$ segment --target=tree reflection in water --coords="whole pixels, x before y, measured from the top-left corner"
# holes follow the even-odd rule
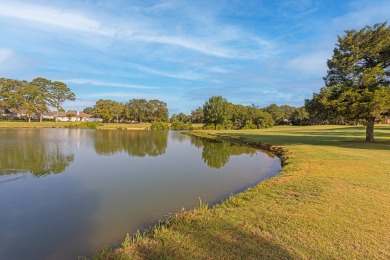
[[[12,131],[7,128],[6,139],[1,141],[0,150],[0,175],[20,173],[30,173],[36,176],[40,176],[48,174],[57,174],[63,172],[74,160],[74,155],[71,151],[66,151],[60,142],[52,141],[53,142],[48,141],[49,131],[42,129],[18,129],[18,131]]]
[[[101,130],[103,131],[96,131],[95,136],[95,150],[97,154],[102,155],[110,155],[121,152],[125,152],[132,156],[140,157],[149,156],[156,157],[164,154],[166,150],[168,141],[168,131],[129,131],[125,130],[109,131]]]
[[[205,163],[211,168],[215,168],[217,169],[222,167],[227,164],[231,156],[237,156],[243,154],[251,154],[251,155],[256,153],[256,149],[247,146],[243,146],[214,140],[207,140],[203,138],[196,137],[192,137],[190,142],[194,145],[199,148],[203,148],[202,154],[202,158]]]

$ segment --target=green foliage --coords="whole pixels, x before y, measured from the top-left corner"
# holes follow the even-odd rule
[[[190,122],[185,123],[181,121],[176,120],[171,123],[171,130],[191,130],[193,129]]]
[[[71,123],[66,125],[65,127],[68,128],[80,128],[91,129],[95,129],[99,126],[103,126],[103,123],[97,122],[83,122],[79,123]]]
[[[124,110],[126,119],[130,121],[134,121],[142,123],[143,122],[154,122],[159,121],[168,122],[168,111],[166,103],[157,99],[148,101],[144,99],[133,99],[125,104]]]
[[[276,125],[281,125],[288,124],[292,119],[291,117],[294,112],[296,109],[295,107],[287,106],[289,105],[284,105],[280,106],[280,107],[275,104],[272,104],[264,108],[264,111],[270,113]]]
[[[257,129],[257,126],[253,123],[252,119],[248,119],[245,123],[244,127],[241,129]]]
[[[128,248],[131,244],[131,239],[129,235],[129,233],[127,233],[125,238],[123,242],[121,244],[122,248]]]
[[[204,119],[204,117],[203,108],[200,107],[195,110],[191,111],[191,122],[194,123],[203,123]]]
[[[207,101],[205,103],[203,107],[204,119],[204,123],[207,125],[214,125],[214,129],[217,129],[217,125],[223,125],[231,118],[232,108],[231,104],[228,102],[221,96],[213,96]]]
[[[173,114],[170,119],[170,122],[179,121],[183,122],[184,123],[192,122],[191,121],[191,116],[187,115],[183,113],[178,113],[180,114]]]
[[[324,79],[326,86],[322,88],[318,94],[314,94],[311,100],[306,101],[306,107],[309,111],[323,118],[335,118],[341,116],[352,121],[363,119],[367,121],[366,136],[366,142],[374,142],[374,136],[373,132],[375,119],[379,118],[390,110],[390,29],[386,22],[381,24],[377,24],[372,27],[367,26],[358,31],[349,29],[343,37],[338,37],[338,44],[336,45],[332,59],[328,60],[328,73]]]
[[[44,78],[39,77],[32,80],[31,82],[16,80],[1,78],[0,81],[0,109],[5,110],[6,109],[13,112],[23,111],[29,121],[31,121],[31,118],[36,115],[39,115],[42,122],[42,113],[48,111],[49,106],[57,107],[57,111],[62,109],[61,104],[67,100],[75,101],[75,95],[64,83],[57,81],[53,82]]]
[[[291,118],[292,123],[296,125],[303,125],[307,124],[307,120],[309,119],[309,114],[306,110],[305,107],[301,107],[297,109],[292,113]]]
[[[87,114],[93,115],[94,114],[95,108],[93,107],[88,107],[84,109],[83,112]]]
[[[94,109],[94,116],[98,117],[103,119],[104,122],[110,122],[116,119],[116,122],[119,123],[119,120],[124,113],[124,106],[122,103],[111,100],[103,100],[101,99],[96,102]]]
[[[48,91],[48,101],[50,105],[56,108],[57,112],[58,113],[61,108],[62,110],[62,104],[67,100],[74,101],[75,99],[75,95],[71,90],[65,83],[57,81],[53,81],[49,86]],[[58,116],[57,114],[56,120],[56,123],[58,120]]]
[[[165,122],[157,121],[159,122],[153,122],[151,125],[151,130],[169,130],[169,124]]]

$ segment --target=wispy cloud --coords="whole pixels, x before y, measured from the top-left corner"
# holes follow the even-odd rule
[[[138,13],[137,14],[141,21],[137,21],[133,19],[124,20],[112,19],[116,22],[109,22],[111,19],[100,20],[91,16],[91,14],[76,10],[44,5],[13,1],[0,2],[0,17],[19,19],[33,23],[43,24],[53,28],[65,29],[71,31],[91,33],[121,40],[132,42],[141,42],[153,44],[158,44],[181,48],[207,55],[223,58],[238,58],[242,59],[255,58],[270,52],[273,44],[271,42],[252,35],[246,32],[241,28],[224,25],[211,19],[206,19],[208,23],[203,26],[199,25],[198,29],[194,30],[190,33],[165,28],[158,24],[159,17],[155,18]],[[194,18],[198,14],[192,14]],[[258,49],[253,52],[253,48]],[[241,50],[247,50],[245,53]],[[45,26],[45,30],[49,29]]]
[[[100,81],[89,79],[63,79],[58,81],[66,83],[84,85],[94,86],[109,87],[121,88],[140,89],[159,89],[159,87],[130,84],[124,83],[110,82]]]
[[[190,71],[182,72],[176,72],[172,73],[152,68],[151,68],[137,64],[133,64],[129,66],[131,66],[138,70],[148,73],[160,76],[173,78],[191,80],[199,80],[204,78],[204,75],[202,75],[198,73]]]
[[[6,62],[6,61],[10,59],[13,55],[12,51],[8,49],[1,48],[0,51],[0,65],[3,66]]]
[[[374,6],[371,1],[367,7],[364,2],[358,1],[352,5],[349,13],[345,14],[346,15],[339,16],[333,19],[333,24],[338,27],[344,29],[342,30],[349,29],[359,29],[364,26],[368,25],[372,25],[375,23],[381,23],[390,20],[390,1],[377,1],[382,3],[379,5],[376,4]]]
[[[318,52],[310,53],[298,56],[288,60],[286,64],[286,68],[292,70],[304,72],[307,75],[316,75],[321,76],[325,74],[327,69],[327,59],[331,58],[331,53],[330,53],[326,51],[320,51]]]
[[[103,30],[99,21],[87,17],[79,12],[71,10],[60,9],[48,6],[12,1],[0,2],[0,16],[17,19],[21,19],[29,22],[33,22],[66,29],[89,32],[109,35],[110,34],[107,30]]]

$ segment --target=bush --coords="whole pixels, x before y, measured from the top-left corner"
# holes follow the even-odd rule
[[[191,130],[193,129],[190,122],[185,123],[181,121],[175,120],[174,120],[171,125],[171,130]]]
[[[80,128],[91,129],[95,129],[99,126],[102,126],[103,124],[104,123],[96,122],[83,122],[79,123],[71,123],[65,126],[68,128]]]
[[[169,124],[165,122],[153,122],[151,125],[151,130],[169,130]]]

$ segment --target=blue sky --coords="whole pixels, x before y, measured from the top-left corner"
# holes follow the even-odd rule
[[[349,29],[359,29],[365,26],[385,21],[390,18],[390,0],[325,1],[305,0],[199,0],[195,1],[177,0],[154,1],[150,0],[42,0],[14,1],[0,0],[0,77],[30,80],[39,76],[65,82],[77,96],[76,102],[65,102],[64,109],[81,109],[94,105],[98,99],[110,99],[123,102],[136,98],[159,99],[167,103],[170,114],[182,112],[187,113],[203,104],[210,96],[221,95],[232,103],[264,107],[272,103],[302,106],[305,98],[309,98],[321,88],[326,71],[326,60],[331,57],[338,35]]]

